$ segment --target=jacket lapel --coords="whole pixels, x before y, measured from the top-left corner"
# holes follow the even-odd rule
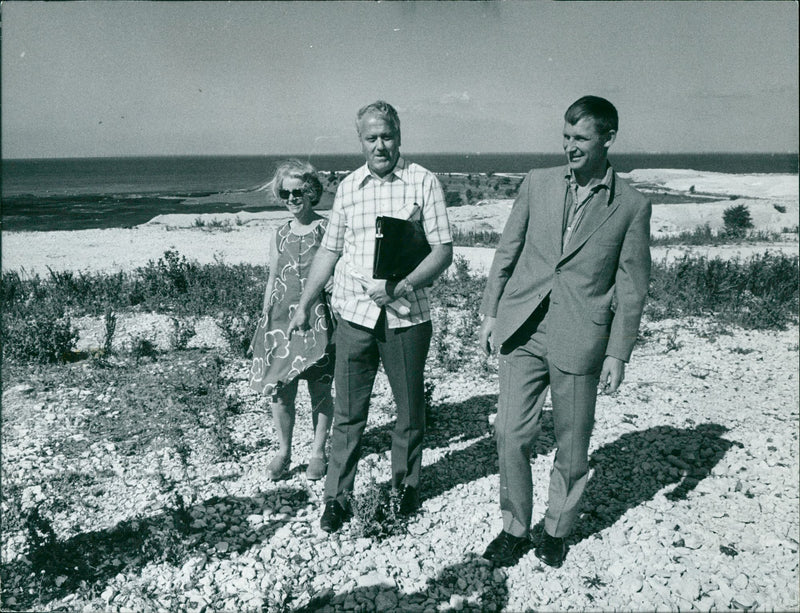
[[[563,176],[569,171],[566,165],[561,167],[558,173],[552,176],[552,181],[545,193],[543,202],[548,214],[547,218],[548,230],[553,251],[557,256],[561,254],[564,207],[566,192],[566,183]]]
[[[607,204],[590,203],[590,207],[586,212],[584,217],[576,231],[571,238],[566,249],[560,258],[562,261],[570,256],[583,246],[590,236],[611,217],[618,207],[620,202],[620,198],[616,186],[618,180],[615,173],[611,191],[609,194],[609,199]]]

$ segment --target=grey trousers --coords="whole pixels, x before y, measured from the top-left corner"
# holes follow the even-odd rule
[[[345,503],[347,494],[353,491],[357,465],[361,452],[361,439],[367,423],[370,398],[380,359],[383,364],[397,407],[397,416],[392,438],[391,462],[392,466],[392,487],[409,486],[418,488],[421,468],[425,419],[425,408],[423,372],[432,334],[431,321],[394,330],[387,327],[385,316],[383,312],[373,330],[339,318],[336,333],[335,404],[330,457],[325,485],[324,500]]]
[[[532,480],[530,458],[534,442],[541,428],[541,413],[549,384],[551,392],[556,452],[554,464],[551,471],[545,525],[546,532],[555,538],[569,535],[579,512],[579,505],[588,477],[588,449],[594,418],[599,372],[586,375],[574,375],[561,371],[548,361],[546,349],[546,311],[537,313],[501,348],[499,364],[500,396],[495,424],[500,472],[500,502],[504,530],[517,537],[527,535],[530,529],[532,510]]]

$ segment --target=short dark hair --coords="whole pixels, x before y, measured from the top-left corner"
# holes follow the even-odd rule
[[[378,100],[359,109],[357,113],[356,122],[356,127],[359,134],[361,128],[360,123],[363,116],[369,114],[384,118],[392,127],[395,134],[400,134],[400,120],[396,109],[390,104],[382,100]]]
[[[598,132],[604,134],[612,130],[618,132],[618,114],[616,109],[612,103],[603,98],[595,96],[584,96],[571,104],[564,116],[565,121],[571,125],[575,125],[583,118],[588,116],[593,118]]]

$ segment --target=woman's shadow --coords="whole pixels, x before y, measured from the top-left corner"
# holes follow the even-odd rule
[[[116,574],[138,572],[148,563],[162,561],[179,566],[195,555],[214,549],[214,557],[224,559],[240,554],[259,544],[269,541],[281,527],[294,520],[294,511],[308,503],[309,495],[306,489],[278,486],[255,497],[214,497],[187,507],[178,495],[170,507],[153,516],[125,520],[108,529],[81,533],[67,539],[58,540],[48,518],[40,514],[38,507],[29,512],[23,522],[28,538],[29,549],[26,556],[0,567],[3,602],[13,595],[21,610],[32,610],[57,598],[62,598],[84,586],[101,591]],[[195,517],[208,518],[208,522],[197,522]],[[287,506],[293,511],[281,513]]]

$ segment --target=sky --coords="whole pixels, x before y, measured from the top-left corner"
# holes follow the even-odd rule
[[[2,4],[2,158],[142,155],[230,155],[359,153],[354,121],[357,108],[381,98],[396,106],[402,123],[402,150],[408,153],[559,152],[564,111],[569,104],[586,93],[606,97],[618,107],[621,127],[614,147],[617,152],[798,152],[798,4],[794,2],[557,2],[508,0],[493,2],[6,2]]]

